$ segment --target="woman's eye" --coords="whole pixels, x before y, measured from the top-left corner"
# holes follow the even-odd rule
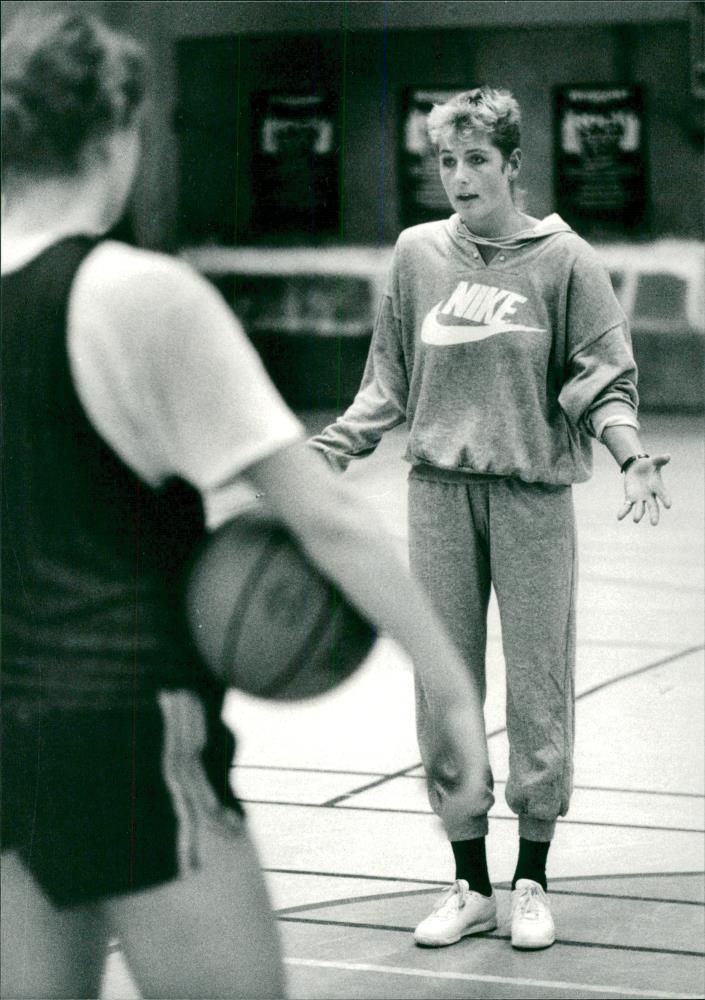
[[[472,156],[470,161],[472,165],[480,165],[486,162],[484,157],[475,155],[477,156]]]
[[[445,168],[449,168],[453,166],[455,161],[451,158],[442,158],[441,162],[442,164]]]

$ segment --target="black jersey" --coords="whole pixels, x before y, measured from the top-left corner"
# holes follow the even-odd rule
[[[149,697],[157,688],[199,687],[210,682],[198,664],[187,636],[180,594],[184,564],[204,529],[201,501],[195,490],[176,481],[157,491],[143,483],[94,430],[80,402],[72,380],[67,345],[67,311],[74,274],[97,241],[79,236],[59,241],[22,268],[2,277],[2,550],[3,699],[28,698],[59,705],[107,705]]]

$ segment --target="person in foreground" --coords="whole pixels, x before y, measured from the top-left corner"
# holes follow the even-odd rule
[[[3,475],[2,874],[2,997],[97,997],[107,940],[118,936],[137,984],[145,997],[281,997],[286,989],[275,923],[243,812],[228,783],[235,741],[220,719],[224,692],[193,653],[176,584],[204,529],[204,497],[245,481],[362,614],[404,646],[426,684],[427,708],[444,762],[454,762],[444,786],[456,788],[458,773],[468,799],[484,802],[490,773],[479,695],[442,623],[355,492],[347,488],[306,445],[304,429],[277,393],[232,312],[212,286],[181,261],[102,238],[124,211],[139,159],[146,62],[138,45],[87,16],[69,12],[20,16],[2,42],[3,226],[2,322]],[[475,701],[478,724],[467,730],[467,706]]]
[[[625,497],[618,516],[659,523],[659,503],[670,506],[660,473],[670,456],[649,456],[639,437],[635,367],[626,320],[595,251],[556,214],[537,220],[516,205],[514,194],[521,163],[519,106],[509,91],[483,87],[457,95],[430,111],[428,133],[437,150],[440,176],[453,213],[448,219],[407,228],[399,235],[360,390],[346,413],[308,442],[340,470],[374,450],[384,432],[406,420],[408,429],[410,555],[412,568],[443,615],[477,685],[485,692],[486,618],[491,585],[498,599],[506,666],[509,769],[505,798],[519,820],[518,858],[512,881],[511,943],[518,948],[543,948],[556,939],[547,892],[546,861],[557,818],[567,814],[572,787],[575,635],[576,547],[571,486],[591,476],[591,438],[607,446],[623,475]],[[441,946],[497,926],[497,909],[486,860],[487,811],[493,800],[491,778],[478,799],[468,795],[461,779],[451,794],[435,795],[435,775],[443,762],[425,697],[426,677],[417,677],[417,729],[432,805],[442,820],[455,860],[455,881],[414,933],[418,945]],[[475,727],[474,704],[468,703],[467,731]]]

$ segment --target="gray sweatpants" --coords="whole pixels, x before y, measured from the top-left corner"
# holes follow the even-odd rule
[[[418,478],[412,469],[409,480],[409,539],[411,567],[445,621],[485,701],[486,623],[490,589],[494,585],[500,613],[507,688],[507,726],[510,751],[506,801],[518,816],[520,837],[545,842],[553,837],[556,818],[567,813],[572,786],[572,756],[574,737],[574,701],[576,542],[571,488],[531,484],[512,479],[450,483]],[[477,788],[477,781],[456,782],[455,790],[467,800],[456,802],[453,787],[444,787],[442,796],[433,792],[442,782],[438,748],[433,746],[434,727],[424,715],[426,702],[417,679],[417,729],[422,759],[426,768],[431,804],[442,820],[450,841],[479,837],[488,833],[487,810],[493,800],[490,774],[482,794],[467,795],[467,788]],[[453,753],[471,769],[482,765],[460,747]],[[476,709],[468,705],[467,727],[477,726]]]

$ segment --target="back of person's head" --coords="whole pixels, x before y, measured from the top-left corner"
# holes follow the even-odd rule
[[[3,172],[34,176],[66,175],[77,171],[87,144],[112,132],[132,125],[144,97],[146,72],[144,52],[138,42],[107,27],[95,17],[82,13],[31,9],[15,18],[2,40],[1,93],[2,158]]]
[[[428,132],[432,142],[438,146],[441,140],[462,141],[468,139],[472,131],[479,130],[488,134],[491,142],[499,149],[506,161],[514,149],[520,147],[520,128],[521,116],[519,104],[509,91],[482,86],[456,95],[444,104],[434,106],[427,119]]]

